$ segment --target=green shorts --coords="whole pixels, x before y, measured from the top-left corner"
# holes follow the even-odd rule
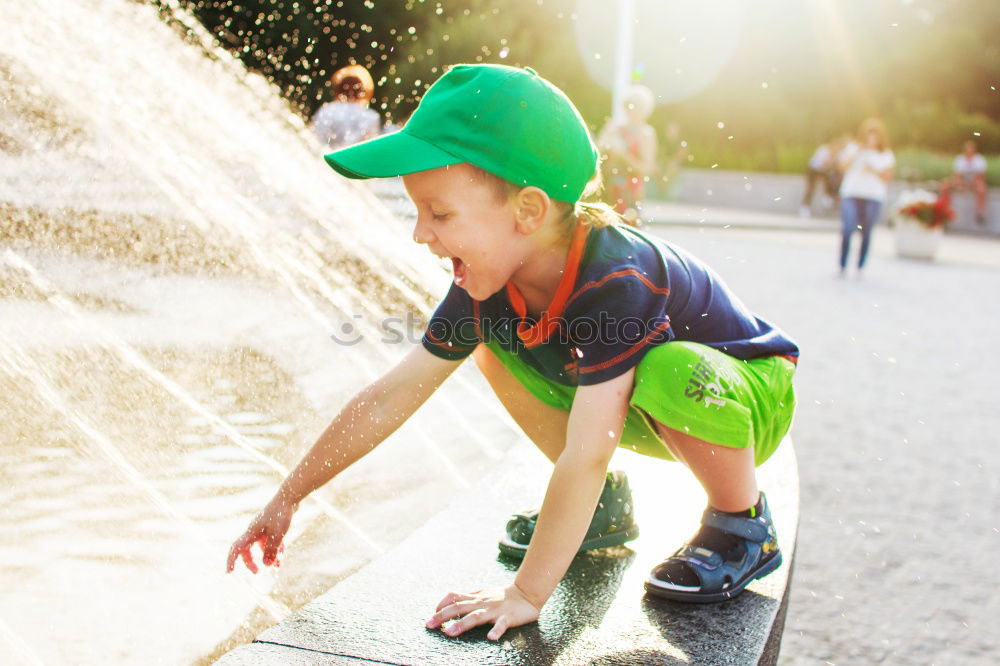
[[[660,345],[647,352],[636,368],[634,390],[619,446],[645,455],[668,460],[674,460],[649,417],[669,427],[713,444],[737,448],[754,447],[756,464],[760,465],[773,454],[791,425],[796,403],[792,380],[796,366],[786,358],[777,356],[744,361],[698,343],[677,341]],[[565,386],[552,381],[494,343],[487,346],[514,376],[536,397],[549,406],[570,410],[577,387]]]

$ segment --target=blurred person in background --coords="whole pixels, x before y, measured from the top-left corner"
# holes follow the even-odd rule
[[[642,85],[631,85],[623,98],[624,114],[622,120],[610,119],[598,135],[598,146],[604,156],[603,164],[604,180],[611,205],[626,221],[635,226],[640,226],[639,215],[645,192],[645,181],[656,169],[657,138],[654,128],[646,123],[655,106],[655,99],[651,90]]]
[[[862,122],[855,142],[848,144],[839,159],[839,167],[844,174],[840,189],[841,204],[842,238],[839,266],[841,276],[845,275],[850,247],[851,238],[855,231],[861,231],[862,240],[857,263],[858,275],[864,269],[873,228],[878,218],[887,195],[888,185],[894,176],[895,158],[889,144],[884,124],[879,119],[870,118]]]
[[[953,174],[942,182],[941,191],[941,197],[950,198],[952,192],[959,191],[974,191],[976,199],[976,222],[981,225],[985,224],[986,197],[987,193],[986,174],[987,164],[985,158],[978,152],[976,143],[968,139],[964,144],[962,153],[955,158],[953,165]]]
[[[331,80],[334,97],[334,101],[323,104],[314,115],[310,123],[313,130],[325,148],[337,149],[379,136],[381,128],[381,120],[379,114],[369,107],[374,91],[374,84],[370,74],[362,65],[350,65],[337,70]]]
[[[817,181],[821,182],[826,196],[824,208],[836,208],[839,201],[838,189],[841,183],[841,174],[838,163],[840,156],[849,141],[846,137],[835,137],[817,148],[808,162],[806,176],[806,189],[800,209],[800,216],[807,217],[811,215],[813,199],[816,187]]]

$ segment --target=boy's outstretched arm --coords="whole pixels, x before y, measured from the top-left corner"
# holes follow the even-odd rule
[[[292,516],[301,500],[376,447],[412,415],[462,362],[443,360],[418,345],[391,370],[355,395],[341,411],[283,482],[274,497],[252,522],[244,534],[233,543],[227,562],[227,571],[232,571],[237,557],[241,557],[248,568],[255,573],[258,569],[251,556],[251,545],[261,541],[265,565],[275,564]]]
[[[569,418],[566,446],[555,465],[528,550],[513,585],[505,589],[482,590],[469,594],[450,593],[439,604],[436,612],[427,623],[428,628],[435,628],[455,617],[462,618],[448,627],[447,634],[455,636],[479,624],[494,623],[487,637],[496,641],[509,628],[534,621],[568,568],[585,536],[601,493],[609,461],[619,442],[633,388],[634,369],[618,377],[596,385],[578,387]]]

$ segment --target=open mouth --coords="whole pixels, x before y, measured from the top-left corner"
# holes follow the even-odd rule
[[[466,277],[466,269],[465,265],[461,259],[457,257],[452,257],[453,270],[454,276],[454,283],[460,287],[464,284]]]

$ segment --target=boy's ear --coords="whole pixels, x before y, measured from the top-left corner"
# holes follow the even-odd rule
[[[551,206],[551,200],[545,192],[539,188],[532,186],[521,189],[515,196],[514,201],[515,224],[518,230],[522,233],[529,234],[534,232],[544,223]]]

